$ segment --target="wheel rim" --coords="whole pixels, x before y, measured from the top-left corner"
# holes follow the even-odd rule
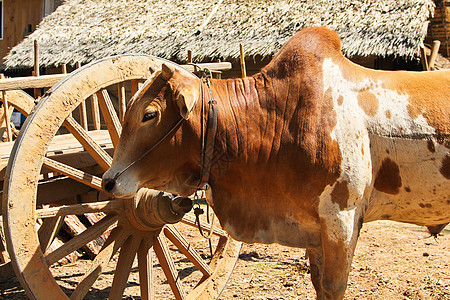
[[[6,91],[6,96],[8,100],[9,105],[17,110],[26,116],[28,116],[35,104],[34,98],[33,98],[22,90],[13,90],[9,91]],[[0,262],[0,281],[4,281],[10,278],[14,277],[14,272],[10,260],[6,253],[3,253],[2,258]],[[1,128],[0,130],[1,134],[7,128]],[[0,223],[1,230],[3,230],[3,225],[2,227]],[[3,98],[1,98],[0,102],[3,102]],[[2,252],[7,249],[1,249]],[[3,243],[3,241],[0,242]]]
[[[129,80],[144,80],[164,62],[169,62],[150,56],[125,55],[106,59],[87,65],[71,74],[53,87],[46,97],[39,103],[25,123],[14,145],[8,165],[5,181],[3,208],[5,215],[5,233],[7,240],[8,251],[12,257],[13,267],[29,297],[40,299],[53,299],[67,298],[66,294],[60,287],[47,266],[107,231],[112,229],[110,236],[92,263],[92,267],[81,280],[75,289],[69,291],[75,299],[83,297],[93,284],[115,253],[119,250],[118,260],[109,297],[121,299],[136,255],[139,266],[141,299],[150,298],[152,287],[151,270],[152,264],[149,249],[153,248],[165,274],[175,298],[195,299],[199,297],[214,298],[219,295],[230,275],[238,255],[240,244],[230,238],[220,229],[216,230],[217,249],[207,269],[203,268],[202,272],[211,274],[202,279],[186,295],[173,261],[166,240],[170,241],[177,246],[178,251],[194,257],[194,265],[201,269],[205,262],[197,260],[201,256],[183,246],[186,241],[173,226],[166,226],[160,231],[140,231],[132,226],[123,211],[123,200],[109,199],[88,204],[47,203],[52,207],[42,206],[42,200],[37,201],[38,185],[42,166],[64,175],[90,189],[101,191],[100,174],[87,172],[44,156],[51,142],[62,124],[74,136],[104,171],[108,168],[111,162],[111,155],[95,141],[71,115],[73,111],[91,95],[96,95],[113,145],[116,145],[121,129],[119,119],[109,98],[107,87]],[[43,253],[37,233],[37,220],[51,220],[55,224],[55,218],[67,215],[101,211],[107,215],[82,233],[52,252]],[[187,216],[182,222],[192,229],[192,217]],[[181,72],[189,72],[181,68]]]

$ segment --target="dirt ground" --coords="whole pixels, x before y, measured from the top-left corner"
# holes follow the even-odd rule
[[[345,299],[450,299],[450,225],[446,228],[437,240],[429,236],[425,228],[412,225],[382,221],[364,224],[355,254]],[[220,299],[315,299],[315,294],[310,278],[308,263],[304,256],[304,250],[274,245],[251,244],[244,245],[234,271]],[[82,275],[88,261],[81,260],[65,267],[54,267],[52,271],[57,274],[61,284],[70,283],[73,279]],[[0,299],[27,299],[17,280],[13,279],[0,284]],[[128,299],[138,299],[139,284],[137,271],[132,271],[126,293]],[[96,299],[106,298],[111,279],[104,277],[89,298]],[[169,298],[167,293],[162,299]]]

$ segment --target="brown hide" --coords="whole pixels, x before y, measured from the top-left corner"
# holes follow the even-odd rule
[[[215,210],[226,229],[228,223],[242,240],[254,241],[258,230],[269,230],[271,222],[283,222],[287,217],[302,222],[317,229],[318,219],[317,208],[319,197],[326,185],[331,185],[339,175],[340,153],[337,143],[331,140],[330,133],[335,123],[331,100],[327,93],[323,94],[321,83],[321,61],[327,53],[319,50],[321,43],[325,42],[326,37],[319,36],[325,40],[317,40],[317,34],[304,33],[287,43],[271,63],[258,74],[250,78],[212,81],[213,97],[219,102],[219,130],[217,140],[216,156],[219,160],[223,152],[228,159],[225,168],[213,170],[211,181],[213,186]],[[330,48],[339,47],[339,40],[333,39]]]
[[[327,185],[332,185],[340,173],[341,154],[337,143],[331,140],[330,134],[336,122],[336,116],[333,111],[331,95],[323,92],[321,64],[324,58],[339,53],[340,43],[336,35],[327,29],[304,30],[290,39],[269,65],[256,75],[243,79],[211,80],[212,95],[217,104],[219,119],[213,165],[210,180],[214,197],[214,206],[222,225],[232,232],[240,232],[234,237],[248,241],[279,242],[287,244],[317,244],[319,239],[318,198]],[[188,195],[195,191],[200,172],[200,122],[201,104],[199,100],[187,119],[177,131],[135,166],[123,175],[139,179],[139,186],[145,186]],[[199,80],[185,75],[176,70],[167,85],[158,91],[148,91],[142,99],[130,104],[126,112],[124,129],[114,159],[115,164],[124,166],[138,157],[175,124],[180,117],[180,112],[176,104],[179,94],[200,93]],[[299,231],[300,222],[306,225],[305,236],[295,241],[279,237],[268,228],[275,223],[285,223],[287,217],[293,225],[292,230]],[[144,111],[158,111],[158,118],[146,123],[141,122]],[[203,90],[206,103],[209,99],[208,87],[203,82]],[[268,236],[262,237],[257,235],[260,230],[267,231]],[[317,237],[309,237],[312,231]]]
[[[309,248],[312,277],[319,298],[341,299],[344,294],[354,249],[363,221],[388,219],[426,225],[436,225],[449,222],[447,205],[449,170],[448,137],[450,129],[448,92],[450,73],[426,72],[385,72],[366,69],[352,63],[341,55],[339,36],[326,28],[311,28],[300,31],[286,43],[267,67],[252,77],[223,80],[211,80],[211,92],[205,82],[182,70],[163,67],[160,87],[148,90],[142,98],[130,103],[126,111],[124,127],[111,168],[103,177],[103,186],[116,197],[130,197],[140,187],[149,187],[187,196],[195,192],[199,184],[201,169],[201,127],[202,102],[217,101],[218,123],[211,174],[209,180],[212,190],[211,203],[223,228],[236,239],[247,242],[278,243],[290,246]],[[152,148],[169,132],[159,145]]]

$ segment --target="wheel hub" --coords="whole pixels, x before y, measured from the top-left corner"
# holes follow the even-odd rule
[[[146,188],[139,189],[134,198],[125,200],[125,212],[128,219],[133,226],[140,230],[147,231],[155,231],[161,229],[166,224],[174,224],[179,222],[183,217],[185,213],[189,212],[192,208],[192,202],[190,198],[177,196],[177,197],[169,193],[154,190]]]

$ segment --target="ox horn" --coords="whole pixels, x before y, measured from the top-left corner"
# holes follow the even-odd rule
[[[162,78],[166,81],[170,80],[174,74],[175,70],[173,66],[168,65],[164,63],[162,65],[161,75],[162,73]]]
[[[162,65],[162,69],[153,73],[142,85],[140,89],[136,93],[130,101],[140,100],[148,90],[152,90],[158,93],[166,83],[173,75],[175,70],[173,67],[163,63]]]

